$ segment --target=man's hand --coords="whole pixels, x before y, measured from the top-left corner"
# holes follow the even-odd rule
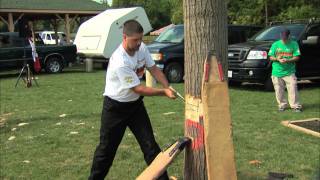
[[[278,61],[282,64],[287,63],[287,60],[283,58],[279,58]]]
[[[165,95],[169,98],[172,99],[176,99],[175,92],[169,88],[165,88],[164,91]]]

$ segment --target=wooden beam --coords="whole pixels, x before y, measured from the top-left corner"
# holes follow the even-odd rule
[[[8,28],[9,32],[14,32],[14,28],[13,15],[12,13],[8,13]]]
[[[72,19],[71,17],[70,24],[71,24],[75,22],[79,15],[77,13]]]
[[[14,24],[17,24],[20,19],[24,16],[24,13],[22,13],[14,22]]]
[[[70,21],[69,14],[65,14],[65,27],[66,41],[69,45],[70,42]]]
[[[55,15],[59,20],[63,20],[63,19],[59,14],[55,14]]]
[[[8,26],[8,21],[6,20],[1,16],[0,15],[0,19]]]
[[[37,10],[19,9],[0,9],[0,13],[6,13],[10,12],[15,13],[25,13],[42,14],[64,14],[66,13],[71,14],[88,15],[95,15],[100,13],[104,11],[105,10],[97,11],[77,11],[73,10],[69,11],[61,10]]]

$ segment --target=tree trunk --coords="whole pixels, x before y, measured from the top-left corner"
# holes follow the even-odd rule
[[[265,25],[268,26],[268,0],[265,0],[264,4],[265,2]]]
[[[184,7],[185,37],[185,92],[190,95],[198,98],[200,97],[201,83],[203,71],[203,64],[207,56],[210,51],[216,51],[217,58],[221,59],[225,70],[227,67],[227,6],[226,1],[222,0],[184,0]]]
[[[184,0],[184,9],[185,57],[185,86],[186,100],[185,113],[186,117],[185,128],[185,135],[193,138],[191,145],[186,148],[185,158],[184,177],[185,180],[204,180],[208,179],[206,160],[204,131],[203,106],[201,98],[201,94],[203,71],[203,65],[209,53],[214,53],[217,58],[222,62],[223,69],[227,70],[228,65],[227,60],[227,1],[221,0]],[[227,79],[227,71],[224,71],[224,78]]]

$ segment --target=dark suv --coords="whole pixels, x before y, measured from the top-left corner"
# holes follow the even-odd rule
[[[166,76],[169,81],[174,83],[179,82],[183,80],[184,72],[184,25],[176,25],[161,33],[159,37],[155,39],[156,40],[147,46],[149,50],[158,67],[163,70]],[[230,25],[228,27],[228,32],[229,44],[237,43],[246,41],[248,37],[250,37],[257,32],[263,28],[259,26]]]
[[[228,76],[231,83],[240,82],[256,82],[265,84],[265,89],[269,90],[273,89],[271,78],[271,63],[267,55],[272,43],[280,38],[281,29],[285,27],[291,31],[290,38],[296,40],[299,45],[301,53],[301,58],[297,63],[297,70],[296,74],[299,79],[320,79],[320,24],[318,20],[311,20],[307,21],[297,22],[292,21],[287,23],[274,24],[266,28],[244,43],[229,45],[228,50],[228,59],[229,63]]]

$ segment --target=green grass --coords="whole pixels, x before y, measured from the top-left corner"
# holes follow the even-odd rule
[[[89,73],[73,70],[57,75],[40,75],[38,81],[41,87],[24,88],[21,82],[18,88],[14,88],[16,77],[0,77],[0,122],[5,122],[0,128],[0,179],[86,179],[90,169],[93,153],[98,142],[101,109],[102,105],[105,73],[100,70]],[[304,112],[299,114],[288,111],[278,114],[273,93],[261,91],[257,86],[247,86],[243,88],[231,88],[230,92],[231,100],[231,109],[233,121],[233,136],[238,176],[239,180],[256,179],[265,179],[269,171],[292,173],[296,179],[310,179],[314,177],[319,166],[319,138],[304,134],[285,127],[279,124],[283,120],[294,120],[319,117],[319,87],[307,87],[300,90],[300,96],[305,108]],[[184,105],[180,100],[172,101],[163,97],[146,97],[144,101],[151,119],[156,138],[160,146],[164,148],[174,140],[183,135],[184,115]],[[107,179],[121,180],[134,179],[145,167],[143,156],[137,143],[131,132],[127,129]],[[183,180],[183,155],[180,155],[176,161],[169,167],[169,173]],[[250,160],[258,160],[262,162],[260,166],[249,165]],[[179,91],[183,92],[183,84],[173,84]],[[28,125],[17,127],[20,122],[30,123]],[[9,136],[16,136],[14,140],[8,141]],[[167,112],[175,112],[175,114],[163,115]],[[73,131],[80,133],[73,135],[69,133]],[[23,163],[27,159],[31,163]],[[65,117],[58,116],[66,113]],[[11,128],[17,128],[14,132]]]

